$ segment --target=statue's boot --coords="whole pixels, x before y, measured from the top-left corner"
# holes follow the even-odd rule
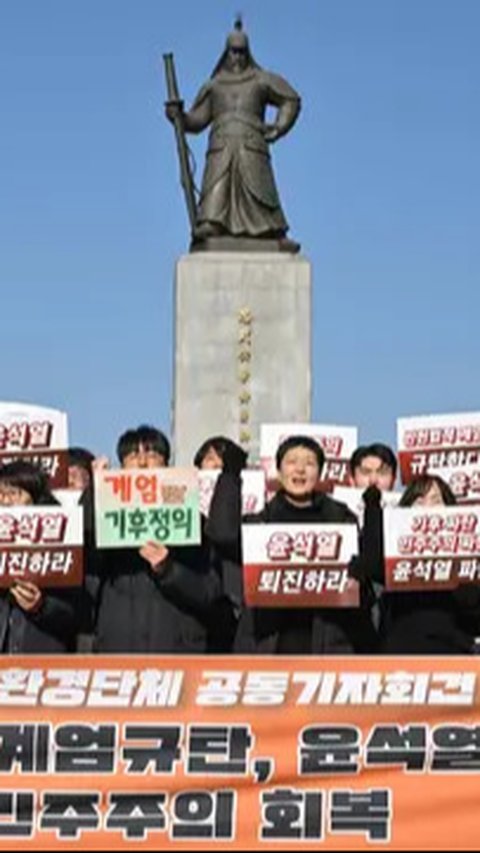
[[[221,226],[211,222],[203,222],[196,226],[194,232],[194,237],[195,241],[201,241],[206,240],[213,237],[218,237],[225,233]]]

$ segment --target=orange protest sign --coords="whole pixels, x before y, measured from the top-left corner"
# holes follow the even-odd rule
[[[0,849],[11,849],[12,841],[26,850],[113,849],[244,849],[248,850],[311,849],[313,845],[327,849],[477,849],[480,782],[479,664],[475,658],[440,659],[288,658],[122,658],[4,658],[0,665]]]

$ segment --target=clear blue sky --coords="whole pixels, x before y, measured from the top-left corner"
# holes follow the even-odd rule
[[[478,409],[480,274],[480,1],[468,0],[186,0],[0,0],[0,268],[3,365],[0,398],[53,405],[69,411],[72,441],[109,453],[122,429],[147,420],[169,430],[172,363],[172,294],[174,262],[187,248],[187,222],[178,180],[172,129],[163,118],[164,85],[160,55],[174,49],[182,92],[188,103],[212,70],[237,11],[242,9],[256,60],[287,77],[303,96],[304,108],[295,132],[275,146],[275,170],[292,232],[313,264],[315,281],[314,414],[317,420],[360,425],[362,440],[393,439],[396,415]],[[194,143],[200,166],[204,145]]]

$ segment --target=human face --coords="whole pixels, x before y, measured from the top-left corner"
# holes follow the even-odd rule
[[[245,47],[231,45],[228,49],[226,65],[229,71],[236,73],[241,73],[247,68],[247,52]]]
[[[28,506],[34,504],[31,495],[24,489],[4,483],[0,483],[0,506]]]
[[[138,448],[125,456],[122,463],[122,468],[161,468],[166,467],[166,460],[163,455],[142,444],[139,444]]]
[[[73,490],[84,491],[89,487],[91,480],[89,473],[85,468],[77,465],[71,465],[68,469],[68,489]]]
[[[381,491],[390,491],[393,487],[395,478],[392,469],[377,456],[367,456],[355,470],[353,476],[354,484],[357,488],[366,489],[372,486],[376,486]]]
[[[223,461],[221,457],[214,448],[215,447],[210,447],[207,452],[201,464],[201,470],[214,470],[223,469]]]
[[[437,482],[433,481],[429,489],[423,496],[419,496],[414,503],[414,506],[423,506],[427,507],[444,506],[444,500],[441,491]]]
[[[281,462],[279,473],[280,484],[287,495],[297,501],[305,501],[310,499],[316,488],[319,479],[320,473],[317,457],[312,450],[299,446],[288,450]]]

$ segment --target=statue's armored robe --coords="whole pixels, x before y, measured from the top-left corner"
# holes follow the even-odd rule
[[[301,104],[298,95],[282,78],[254,67],[239,75],[220,71],[202,88],[191,110],[185,117],[186,130],[196,133],[211,125],[206,166],[203,179],[197,224],[211,223],[225,233],[235,236],[250,236],[255,237],[284,236],[288,229],[288,224],[283,213],[273,174],[268,143],[265,138],[265,115],[268,104],[279,109],[275,125],[280,136],[293,125]]]

